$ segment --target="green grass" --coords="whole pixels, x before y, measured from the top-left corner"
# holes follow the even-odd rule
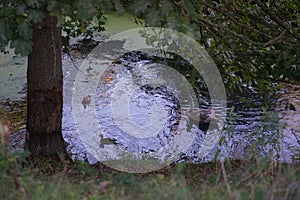
[[[61,162],[39,158],[29,163],[20,162],[10,155],[2,151],[0,155],[0,199],[102,199],[203,199],[207,200],[224,199],[251,199],[255,200],[272,199],[297,199],[300,195],[300,164],[284,164],[273,162],[269,160],[250,160],[246,161],[236,160],[232,161],[226,160],[223,164],[219,163],[193,164],[174,164],[155,172],[144,174],[132,174],[113,170],[101,164],[91,165],[77,161],[73,162],[69,161]],[[223,178],[225,173],[228,179]]]

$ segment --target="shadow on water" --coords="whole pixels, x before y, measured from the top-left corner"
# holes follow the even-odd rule
[[[209,155],[203,158],[199,158],[199,150],[204,139],[208,124],[192,124],[185,113],[192,106],[188,96],[181,100],[185,103],[180,104],[178,92],[161,84],[143,84],[143,77],[150,79],[161,76],[164,72],[156,69],[157,63],[173,67],[178,72],[190,82],[197,96],[192,99],[204,109],[210,109],[211,105],[210,97],[205,83],[201,77],[186,61],[173,55],[168,58],[164,58],[139,52],[128,52],[115,59],[103,74],[98,84],[94,100],[97,120],[104,134],[100,136],[103,143],[99,148],[113,144],[125,151],[149,153],[156,151],[172,141],[181,120],[186,130],[196,129],[194,140],[186,152],[182,152],[181,157],[177,162],[203,162],[212,160],[217,155],[237,159],[265,156],[284,162],[290,162],[299,161],[300,146],[299,141],[299,130],[283,127],[280,118],[275,111],[275,99],[269,101],[270,105],[274,105],[274,109],[264,109],[262,97],[257,94],[242,95],[227,101],[227,120],[221,134],[220,141],[215,146]],[[130,131],[137,127],[147,127],[151,118],[151,112],[155,112],[165,119],[160,130],[157,130],[150,125],[147,130],[156,133],[148,137],[140,138],[130,135],[119,127],[114,117],[112,106],[112,96],[116,88],[120,87],[126,91],[127,84],[120,85],[121,78],[128,80],[141,81],[140,87],[134,90],[129,103],[129,112],[130,118],[137,126],[132,126]],[[64,59],[64,97],[63,124],[63,134],[66,141],[69,145],[68,150],[72,153],[73,157],[82,160],[87,160],[91,163],[96,162],[95,158],[87,152],[84,145],[78,135],[72,114],[71,97],[75,77],[77,70],[69,59]],[[25,139],[26,101],[12,101],[8,99],[0,104],[0,115],[4,115],[11,123],[11,146],[18,150],[22,150]],[[74,61],[79,65],[83,60],[79,59]]]

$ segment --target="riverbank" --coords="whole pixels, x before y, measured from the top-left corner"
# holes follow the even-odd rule
[[[5,156],[2,151],[0,162],[0,199],[78,199],[82,200],[93,199],[201,199],[209,200],[221,199],[283,199],[296,200],[300,195],[300,166],[297,164],[285,164],[273,162],[269,160],[233,161],[226,160],[224,163],[216,163],[212,162],[204,164],[174,164],[155,172],[144,174],[133,174],[116,171],[101,164],[91,165],[77,161],[71,162],[68,160],[57,161],[40,158],[25,164],[23,159],[16,161],[10,157]]]

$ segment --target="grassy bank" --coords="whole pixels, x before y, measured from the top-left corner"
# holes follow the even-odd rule
[[[268,160],[231,161],[227,160],[222,163],[192,164],[174,164],[158,171],[146,174],[132,174],[116,171],[101,164],[91,166],[86,163],[66,161],[58,162],[53,160],[37,159],[33,161],[24,163],[21,158],[18,160],[8,155],[2,150],[0,161],[0,199],[115,199],[223,199],[297,199],[300,195],[300,168],[299,164],[284,164],[272,162]]]

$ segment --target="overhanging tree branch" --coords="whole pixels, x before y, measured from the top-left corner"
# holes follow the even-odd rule
[[[272,12],[271,11],[271,10],[267,8],[264,4],[257,0],[255,0],[255,2],[264,12],[268,14],[271,19],[279,25],[286,29],[292,36],[299,40],[300,40],[300,35],[298,35],[294,29],[292,28],[294,27],[289,26],[280,19]]]
[[[275,38],[270,40],[263,45],[265,47],[269,46],[277,42],[285,35],[286,31],[286,28],[279,36]]]

